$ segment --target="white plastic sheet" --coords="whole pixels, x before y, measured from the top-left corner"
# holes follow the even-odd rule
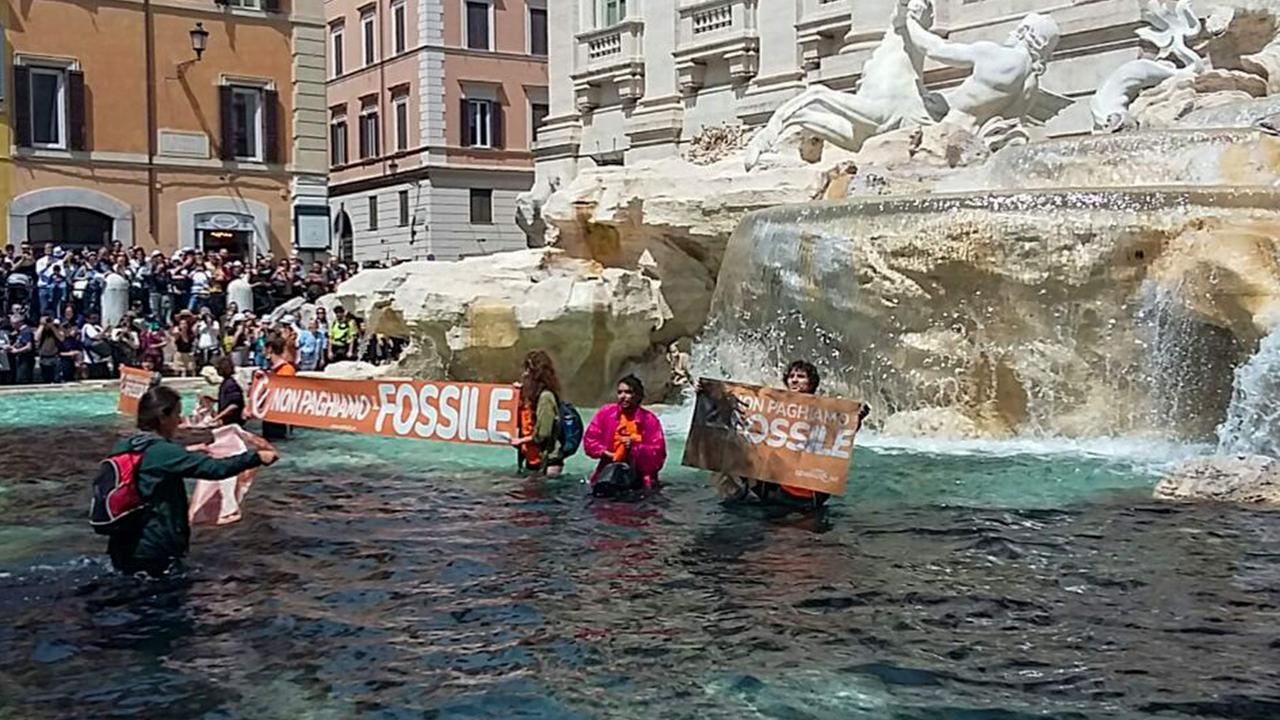
[[[241,517],[241,504],[257,473],[257,469],[250,469],[234,477],[219,481],[201,480],[197,481],[189,503],[189,521],[191,525],[223,525],[237,522]],[[205,452],[216,458],[232,457],[252,449],[269,449],[271,444],[235,425],[230,425],[213,429],[213,441],[204,448]]]

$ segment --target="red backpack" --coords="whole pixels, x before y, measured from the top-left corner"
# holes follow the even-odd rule
[[[141,517],[138,512],[147,506],[140,496],[136,484],[137,470],[143,458],[143,452],[126,452],[110,456],[102,462],[92,484],[92,497],[89,515],[89,523],[98,534],[114,535],[124,526]]]

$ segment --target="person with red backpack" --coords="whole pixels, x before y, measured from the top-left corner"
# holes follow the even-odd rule
[[[138,402],[137,426],[140,432],[118,442],[94,483],[94,500],[91,506],[90,522],[99,533],[110,535],[108,550],[113,565],[118,571],[129,574],[144,572],[154,577],[164,575],[176,561],[185,556],[189,546],[188,499],[184,479],[189,478],[219,480],[235,476],[245,470],[274,463],[278,459],[274,450],[257,450],[222,459],[216,459],[173,442],[173,437],[183,419],[180,396],[172,388],[157,386],[147,391]]]

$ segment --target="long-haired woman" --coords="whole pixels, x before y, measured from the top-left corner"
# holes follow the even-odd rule
[[[558,476],[563,470],[564,461],[561,449],[559,426],[559,400],[561,393],[560,383],[550,356],[544,351],[536,350],[527,354],[523,361],[520,383],[520,410],[518,418],[518,436],[511,441],[519,451],[519,462],[522,467],[533,472],[544,472],[548,476]]]

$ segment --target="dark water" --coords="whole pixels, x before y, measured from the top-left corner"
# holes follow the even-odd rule
[[[1280,514],[1224,507],[1174,507],[1147,501],[1151,476],[1115,461],[1084,458],[860,452],[857,489],[822,517],[776,516],[719,507],[697,472],[674,469],[661,496],[633,505],[590,502],[575,479],[540,482],[511,477],[507,452],[306,432],[286,447],[289,459],[259,476],[241,524],[197,532],[187,574],[156,582],[113,576],[100,558],[104,543],[84,525],[86,472],[122,430],[102,398],[75,423],[32,430],[10,423],[0,434],[0,718],[699,718],[1015,720],[1035,718],[1280,718]]]

